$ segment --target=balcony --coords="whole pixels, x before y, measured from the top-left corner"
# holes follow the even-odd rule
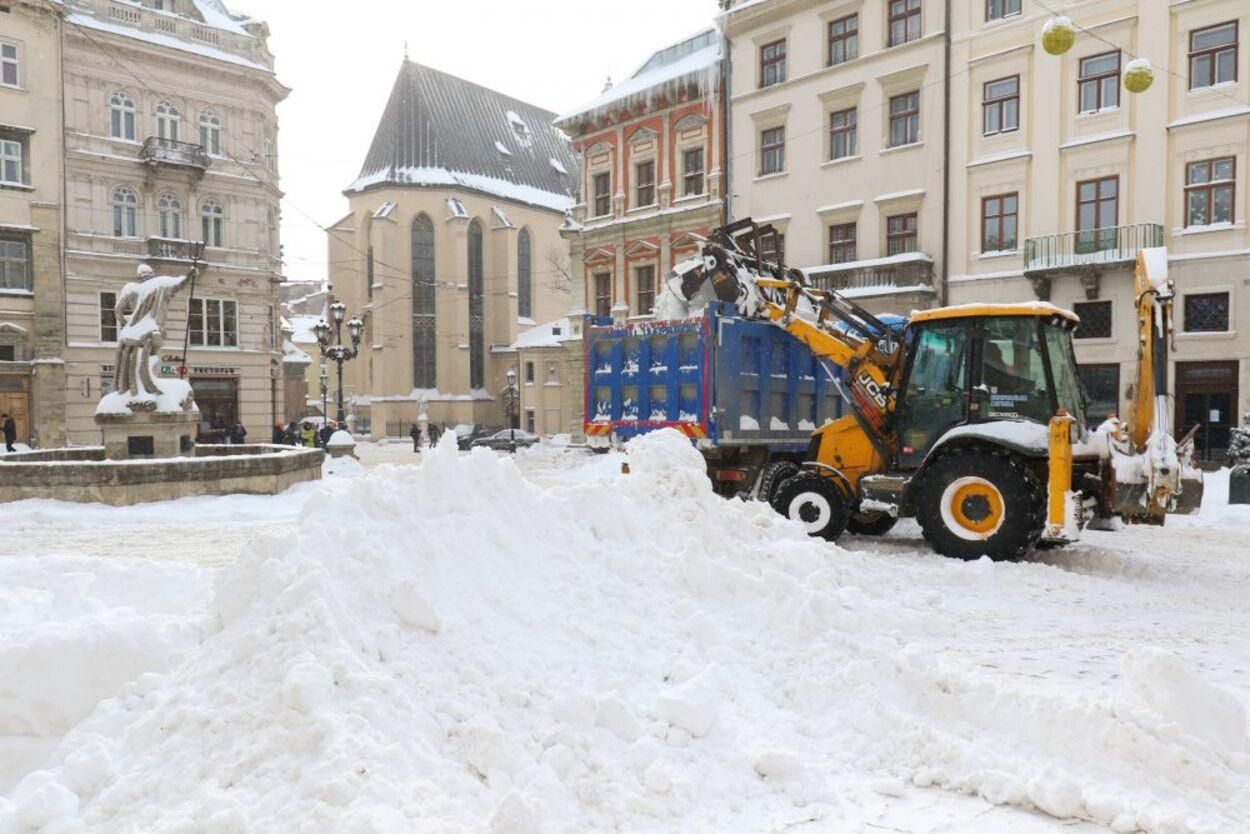
[[[197,243],[186,240],[153,236],[147,239],[148,259],[154,261],[161,261],[179,263],[192,263],[192,248]]]
[[[923,253],[906,253],[883,258],[825,265],[802,270],[816,288],[836,291],[853,296],[864,296],[893,294],[900,290],[919,292],[930,291],[933,285],[933,260]]]
[[[151,166],[166,165],[193,169],[202,174],[210,166],[210,157],[201,145],[177,141],[153,136],[146,139],[140,151],[140,159]]]

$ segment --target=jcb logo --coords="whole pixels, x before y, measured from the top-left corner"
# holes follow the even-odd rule
[[[886,394],[875,380],[871,376],[867,371],[862,371],[856,379],[857,384],[865,391],[866,391],[879,408],[886,409],[888,400]]]

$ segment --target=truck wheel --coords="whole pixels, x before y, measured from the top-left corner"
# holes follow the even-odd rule
[[[874,536],[884,536],[897,524],[897,518],[886,512],[862,512],[853,514],[850,518],[847,525],[847,531],[855,535]]]
[[[810,536],[820,537],[830,541],[837,539],[845,529],[850,515],[849,506],[840,488],[831,480],[812,473],[803,473],[790,478],[778,486],[771,505],[782,515],[802,523]]]
[[[919,475],[921,481],[917,496],[917,517],[926,540],[942,555],[967,560],[988,556],[995,561],[1014,560],[1026,555],[1036,544],[1041,535],[1045,516],[1045,492],[1037,477],[1019,459],[997,451],[974,449],[948,455],[935,462]]]
[[[779,486],[785,481],[801,472],[801,468],[792,461],[782,459],[772,461],[765,465],[760,476],[757,492],[757,498],[771,504]]]

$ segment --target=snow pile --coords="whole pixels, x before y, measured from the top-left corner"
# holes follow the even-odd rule
[[[391,467],[321,484],[305,506],[297,537],[259,541],[219,581],[213,613],[220,626],[183,665],[166,675],[144,675],[73,731],[50,769],[29,775],[0,809],[0,832],[395,832],[778,831],[806,821],[860,831],[862,798],[938,787],[1112,826],[1116,832],[1246,831],[1250,761],[1237,744],[1212,743],[1239,720],[1229,696],[1159,650],[1125,661],[1134,691],[1071,694],[920,648],[925,636],[952,628],[952,606],[891,563],[816,542],[760,504],[723,501],[711,492],[702,457],[675,431],[665,429],[630,443],[630,471],[544,488],[524,479],[513,461],[482,449],[460,457],[450,433],[419,467]],[[944,570],[967,571],[962,585],[992,586],[1002,565],[937,563]]]

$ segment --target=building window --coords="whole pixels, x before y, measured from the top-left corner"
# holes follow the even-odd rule
[[[112,194],[112,204],[113,236],[120,238],[133,238],[138,237],[137,219],[138,209],[138,198],[135,191],[127,187],[117,187]]]
[[[635,208],[655,205],[655,161],[648,161],[635,165]]]
[[[1077,366],[1078,375],[1085,393],[1086,405],[1086,419],[1088,424],[1097,425],[1109,418],[1118,414],[1120,409],[1119,395],[1120,379],[1120,368],[1118,364],[1091,364]]]
[[[220,116],[211,110],[201,111],[199,124],[200,128],[200,144],[209,155],[221,155],[221,130],[222,124]]]
[[[0,290],[17,290],[28,291],[32,289],[31,276],[31,245],[29,235],[3,234],[0,238]]]
[[[0,184],[13,185],[28,185],[27,152],[27,136],[23,134],[0,130]]]
[[[435,232],[432,220],[425,214],[420,214],[414,219],[411,229],[411,261],[413,336],[413,387],[419,389],[437,389],[437,369],[435,241]]]
[[[1227,292],[1186,295],[1184,299],[1184,332],[1225,332],[1229,331],[1230,315],[1230,298]]]
[[[763,45],[760,49],[760,86],[765,87],[784,82],[787,74],[786,57],[787,45],[784,39]]]
[[[857,112],[855,108],[830,113],[830,158],[835,160],[856,156],[858,152],[857,133]]]
[[[536,433],[536,414],[535,409],[529,408],[525,410],[525,431],[532,435]]]
[[[759,257],[764,260],[780,264],[784,258],[784,235],[773,230],[760,235],[760,246]]]
[[[1078,94],[1080,113],[1090,113],[1117,107],[1119,103],[1119,87],[1120,53],[1115,51],[1081,59],[1079,66]]]
[[[110,137],[132,141],[136,141],[136,107],[132,98],[124,92],[114,92],[110,98]]]
[[[852,14],[829,23],[829,51],[828,64],[832,66],[854,59],[858,57],[858,14]]]
[[[890,102],[889,133],[890,147],[897,147],[919,142],[920,116],[919,90],[891,97]]]
[[[1225,157],[1216,159],[1191,163],[1186,166],[1186,225],[1190,227],[1234,222],[1235,186],[1235,157]]]
[[[113,344],[117,342],[118,336],[118,325],[116,315],[116,294],[111,292],[100,292],[99,297],[99,309],[100,341],[105,344]]]
[[[705,193],[705,175],[704,148],[696,148],[683,152],[683,196],[697,196]]]
[[[1116,227],[1118,220],[1118,176],[1077,182],[1077,254],[1084,254],[1114,248],[1116,244]]]
[[[485,384],[484,271],[483,236],[481,223],[475,218],[470,223],[468,231],[468,284],[469,298],[468,303],[469,325],[470,380],[470,389],[482,389]]]
[[[595,217],[604,217],[611,214],[611,176],[609,172],[594,174],[593,180],[594,202],[593,210]]]
[[[0,41],[0,85],[11,87],[20,87],[20,66],[18,48],[16,44]]]
[[[158,205],[160,232],[160,237],[172,239],[182,239],[182,207],[180,201],[174,194],[164,194],[159,198]]]
[[[524,383],[533,385],[535,381],[535,363],[532,361],[525,362],[524,375]]]
[[[1018,208],[1018,197],[1016,193],[987,197],[982,199],[981,249],[983,253],[1007,251],[1013,251],[1017,248]]]
[[[178,142],[180,138],[180,130],[181,114],[177,107],[168,101],[159,103],[156,111],[157,123],[157,137],[166,142]]]
[[[892,47],[921,38],[921,0],[888,0],[888,23],[889,29],[888,46]]]
[[[1237,77],[1238,25],[1235,21],[1190,32],[1189,62],[1190,89],[1209,87],[1218,84],[1235,82]]]
[[[785,127],[778,127],[761,131],[761,158],[760,175],[764,176],[783,172],[785,168]]]
[[[593,276],[594,286],[594,307],[595,315],[601,317],[610,317],[612,302],[612,282],[610,273],[597,273]]]
[[[238,318],[237,301],[231,300],[204,298],[192,298],[190,304],[188,328],[190,332],[190,344],[203,347],[238,347]]]
[[[648,315],[654,312],[656,291],[655,272],[655,265],[649,265],[635,268],[635,283],[637,290],[637,310],[640,315]]]
[[[829,262],[833,264],[848,263],[857,260],[857,249],[856,244],[857,228],[855,223],[833,225],[829,226]]]
[[[1103,339],[1112,337],[1112,301],[1091,301],[1089,302],[1078,302],[1073,305],[1073,312],[1079,317],[1080,322],[1074,334],[1075,339]]]
[[[533,310],[532,265],[531,238],[527,229],[522,229],[518,235],[517,258],[517,268],[518,316],[527,319],[532,318]]]
[[[986,19],[987,21],[1000,19],[1021,13],[1021,0],[986,0]]]
[[[983,132],[985,136],[1017,130],[1019,126],[1019,75],[985,83],[983,89]]]
[[[207,246],[224,247],[224,210],[220,204],[213,200],[207,200],[202,203],[201,215],[202,223],[202,240]]]
[[[911,213],[900,215],[895,215],[887,218],[887,255],[894,255],[919,251],[918,250],[917,213]]]

